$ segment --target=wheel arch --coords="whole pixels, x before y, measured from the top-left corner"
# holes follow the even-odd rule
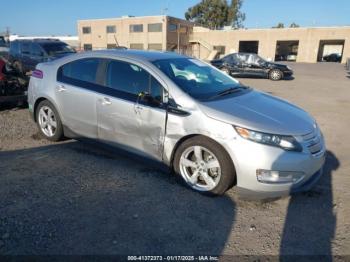
[[[271,72],[275,70],[279,71],[281,74],[281,79],[285,78],[284,77],[284,73],[281,69],[277,68],[271,68],[268,72],[268,78],[270,78]]]
[[[46,97],[42,97],[44,96],[37,98],[35,101],[33,108],[33,118],[36,123],[37,121],[36,117],[37,113],[37,110],[38,106],[41,102],[46,100],[52,104],[58,112],[60,114],[58,110],[57,105],[53,102],[52,101],[52,100]]]
[[[206,139],[210,140],[215,143],[228,155],[235,172],[236,174],[236,167],[234,162],[230,156],[230,155],[224,147],[214,139],[208,136],[200,134],[191,134],[186,136],[185,136],[178,140],[173,148],[171,155],[170,162],[170,167],[173,172],[174,170],[174,162],[176,153],[181,144],[190,139],[196,137],[202,137]],[[235,174],[234,182],[233,183],[230,187],[236,185],[237,183],[237,175]]]

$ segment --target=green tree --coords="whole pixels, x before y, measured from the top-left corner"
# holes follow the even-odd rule
[[[299,28],[300,26],[294,22],[290,25],[290,28]]]
[[[209,28],[212,29],[217,29],[221,28],[226,25],[229,25],[237,27],[243,27],[242,23],[245,19],[245,15],[240,10],[243,0],[232,0],[230,5],[228,5],[227,0],[202,0],[199,3],[189,8],[184,17],[188,20]]]
[[[243,0],[231,0],[231,4],[228,9],[228,12],[227,21],[226,25],[231,26],[235,28],[241,28],[243,27],[243,23],[245,19],[245,13],[241,12],[242,4],[243,4]]]

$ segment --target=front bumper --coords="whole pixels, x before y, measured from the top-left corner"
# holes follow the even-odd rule
[[[304,192],[308,191],[319,181],[323,174],[323,168],[322,168],[314,174],[306,181],[305,181],[299,185],[292,186],[290,189],[291,190],[277,191],[266,192],[262,191],[254,191],[244,188],[239,188],[238,186],[238,193],[240,197],[247,199],[265,199],[282,197],[302,192]]]
[[[286,77],[292,76],[294,72],[292,70],[288,70],[283,72],[284,76],[288,76]]]
[[[225,145],[226,150],[228,151],[235,165],[237,180],[237,189],[240,195],[246,198],[262,199],[279,197],[289,195],[295,193],[309,190],[319,179],[322,175],[322,170],[325,162],[326,150],[322,136],[321,138],[322,150],[316,154],[311,154],[303,145],[303,152],[286,151],[282,149],[257,143],[243,139],[238,136],[229,143]],[[286,172],[300,172],[304,173],[304,177],[295,184],[291,183],[287,183],[275,184],[259,182],[257,178],[257,170],[259,169]]]

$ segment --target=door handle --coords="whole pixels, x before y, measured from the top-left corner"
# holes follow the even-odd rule
[[[106,98],[106,97],[102,99],[102,105],[111,105],[112,103],[109,98]]]
[[[63,85],[59,85],[56,87],[58,92],[63,92],[67,90],[67,88]]]

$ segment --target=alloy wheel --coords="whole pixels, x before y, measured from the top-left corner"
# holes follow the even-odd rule
[[[277,70],[273,70],[271,73],[271,78],[274,80],[279,80],[281,77],[281,72]]]
[[[42,106],[44,107],[41,107],[38,115],[38,121],[42,132],[48,137],[52,137],[55,135],[57,128],[57,123],[55,115],[53,111],[50,107],[46,106]]]
[[[179,164],[180,166],[180,172],[186,183],[196,190],[201,191],[211,191],[217,186],[220,181],[221,175],[221,167],[219,162],[216,156],[212,152],[205,148],[201,146],[193,146],[188,148],[182,153]]]

